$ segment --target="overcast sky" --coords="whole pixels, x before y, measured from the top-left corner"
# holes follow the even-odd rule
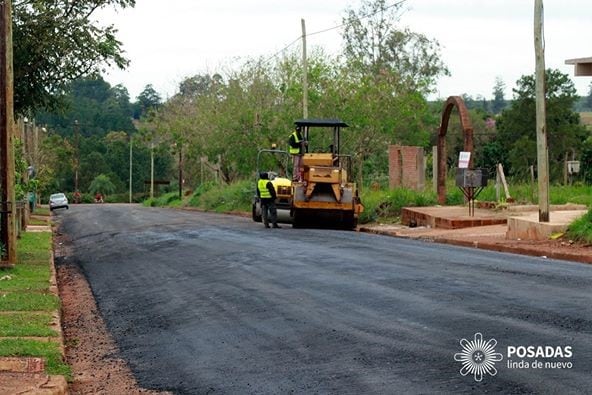
[[[105,9],[96,15],[102,23],[113,23],[119,30],[118,36],[131,63],[126,71],[111,70],[105,77],[112,85],[121,83],[128,89],[133,101],[147,84],[152,84],[164,99],[177,91],[179,83],[186,77],[202,73],[211,73],[226,69],[248,57],[273,56],[301,35],[301,18],[305,19],[308,34],[340,25],[346,8],[358,8],[360,0],[138,0],[135,8],[117,12]],[[534,51],[533,28],[534,0],[407,0],[400,24],[440,42],[442,57],[452,76],[440,78],[434,97],[444,98],[465,93],[474,97],[478,95],[491,98],[496,76],[500,76],[506,85],[506,98],[512,98],[511,90],[520,76],[534,73]],[[592,56],[592,0],[544,0],[545,18],[546,67],[558,69],[572,77],[580,95],[587,95],[592,77],[573,77],[573,66],[564,65],[566,59]],[[308,46],[319,46],[329,53],[338,53],[342,47],[341,28],[308,37]]]

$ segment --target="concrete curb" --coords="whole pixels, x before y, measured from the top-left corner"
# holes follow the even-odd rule
[[[363,227],[359,227],[359,232],[369,233],[393,237],[408,239],[421,240],[439,243],[464,247],[481,249],[499,252],[511,253],[536,257],[544,257],[552,259],[564,260],[582,263],[592,264],[592,257],[588,256],[584,256],[573,253],[547,251],[543,252],[535,247],[527,247],[511,246],[495,243],[491,243],[474,240],[464,240],[441,237],[416,237],[400,235],[392,231],[384,231],[377,229]]]

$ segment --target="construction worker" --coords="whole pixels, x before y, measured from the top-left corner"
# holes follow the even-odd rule
[[[277,198],[275,189],[270,180],[267,172],[260,172],[257,188],[257,195],[260,199],[263,222],[266,228],[270,228],[269,224],[270,220],[273,228],[281,228],[277,224],[277,211],[275,203],[276,198]]]
[[[293,181],[302,182],[301,166],[302,168],[302,157],[305,152],[306,143],[301,133],[301,128],[297,126],[289,138],[289,152],[293,158]]]

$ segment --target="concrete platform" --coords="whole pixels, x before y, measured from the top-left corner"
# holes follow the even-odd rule
[[[538,216],[538,212],[526,214],[526,215],[508,217],[508,228],[506,234],[506,239],[523,240],[547,240],[552,234],[565,232],[568,226],[571,222],[585,214],[588,210],[563,210],[561,211],[550,211],[550,221],[546,223],[539,222]]]
[[[508,218],[533,217],[537,219],[533,222],[538,222],[538,205],[511,205],[503,209],[497,210],[489,208],[475,208],[474,216],[469,216],[468,206],[443,206],[421,207],[406,207],[402,209],[401,222],[404,226],[446,229],[457,229],[495,225],[503,225],[508,223]],[[559,228],[553,227],[550,234],[546,230],[541,233],[546,238],[552,233],[564,231],[566,225],[587,209],[586,205],[565,204],[563,205],[550,205],[552,224],[564,226]],[[513,225],[512,229],[523,229],[520,225]],[[533,231],[533,235],[541,232]],[[523,224],[518,220],[512,220],[516,222]],[[546,228],[543,224],[542,228]]]
[[[451,229],[456,229],[472,227],[506,224],[508,215],[506,211],[496,211],[489,209],[485,209],[475,208],[474,216],[469,216],[469,211],[468,206],[447,206],[445,207],[406,207],[402,209],[401,223],[406,226],[423,226],[432,228]]]

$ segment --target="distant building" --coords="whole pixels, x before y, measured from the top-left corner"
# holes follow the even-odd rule
[[[574,72],[575,76],[592,76],[592,57],[588,57],[586,58],[569,59],[565,61],[565,64],[574,65]]]

